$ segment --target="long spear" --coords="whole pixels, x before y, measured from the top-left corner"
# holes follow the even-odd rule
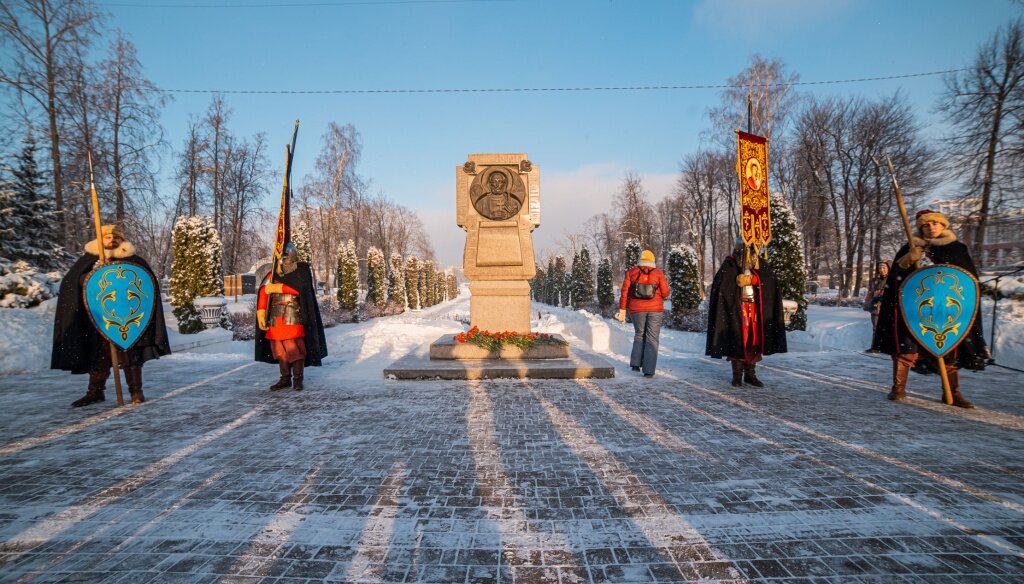
[[[901,189],[898,182],[893,164],[890,157],[886,154],[886,160],[892,179],[898,205],[908,242],[908,251],[912,249],[914,245],[912,232]],[[943,357],[937,357],[939,371],[943,388],[943,396],[944,402],[950,406],[953,402],[950,385]]]
[[[93,167],[91,157],[91,150],[87,152],[91,197],[93,210],[94,222],[97,236],[96,240],[100,266],[106,265],[107,261],[103,243],[102,224],[99,206],[98,194],[95,186],[93,174]],[[118,406],[123,406],[124,402],[120,380],[119,369],[119,359],[117,350],[114,344],[107,341],[110,348],[114,380]]]
[[[280,264],[285,244],[290,240],[290,177],[299,124],[299,120],[296,120],[290,145],[286,145],[286,160],[282,191],[281,207],[275,243],[271,281],[279,274]]]

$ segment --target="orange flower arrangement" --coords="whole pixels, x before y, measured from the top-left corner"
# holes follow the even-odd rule
[[[454,340],[460,343],[471,343],[492,352],[500,350],[502,346],[507,344],[515,346],[525,351],[530,349],[536,343],[543,343],[563,345],[567,345],[567,342],[546,333],[529,333],[523,334],[511,331],[494,332],[482,330],[474,326],[467,331],[454,335]]]

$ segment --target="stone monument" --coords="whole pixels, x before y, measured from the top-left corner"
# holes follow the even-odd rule
[[[467,161],[456,169],[456,223],[466,231],[466,242],[464,250],[464,274],[470,282],[470,324],[483,330],[530,333],[530,289],[528,281],[535,276],[536,270],[531,232],[540,225],[540,201],[539,168],[530,162],[526,154],[509,154],[470,154]]]
[[[510,332],[530,334],[531,313],[529,280],[537,274],[531,232],[540,225],[540,201],[539,168],[528,160],[527,154],[511,154],[471,154],[466,162],[456,169],[456,223],[466,231],[463,265],[464,274],[470,282],[470,326],[493,333]],[[429,345],[429,359],[412,353],[397,360],[383,371],[388,379],[482,379],[504,377],[529,378],[614,378],[614,367],[598,356],[573,354],[561,335],[553,335],[555,342],[537,342],[525,348],[509,344],[496,349],[447,334]]]

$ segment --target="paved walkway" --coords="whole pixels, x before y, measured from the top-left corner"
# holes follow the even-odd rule
[[[657,378],[644,380],[617,362],[619,378],[599,381],[345,382],[345,362],[307,371],[307,391],[270,393],[263,388],[277,376],[273,366],[182,355],[145,366],[148,404],[117,409],[110,403],[74,410],[66,406],[82,392],[86,380],[54,372],[0,379],[0,581],[137,583],[148,582],[675,582],[688,580],[818,582],[1021,582],[1024,576],[1024,377],[1006,370],[964,375],[965,392],[980,408],[965,412],[938,404],[938,378],[911,376],[911,400],[900,405],[885,401],[889,363],[880,357],[838,353],[770,356],[761,370],[767,389],[728,387],[727,364],[690,355],[663,354]]]

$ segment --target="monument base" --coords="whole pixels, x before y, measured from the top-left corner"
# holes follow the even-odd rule
[[[493,332],[511,331],[525,334],[530,332],[530,284],[524,280],[479,280],[470,282],[470,324],[482,330]]]
[[[501,378],[544,379],[614,378],[614,366],[595,354],[573,353],[569,358],[524,360],[516,359],[475,359],[471,360],[437,359],[408,355],[399,359],[383,370],[385,379],[404,380],[475,380]]]
[[[569,347],[567,343],[559,344],[537,342],[527,351],[513,345],[505,345],[495,353],[471,343],[461,343],[457,341],[449,334],[441,337],[430,345],[430,359],[435,360],[509,359],[522,359],[526,360],[541,359],[565,359],[570,357]],[[564,338],[560,335],[551,335],[555,338],[564,343]]]

